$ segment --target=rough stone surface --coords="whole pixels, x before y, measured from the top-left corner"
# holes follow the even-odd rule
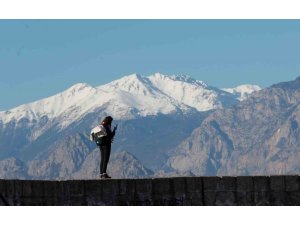
[[[289,192],[298,191],[300,188],[300,183],[299,176],[286,176],[285,179],[285,187],[287,192]]]
[[[190,177],[186,178],[186,197],[187,203],[184,205],[197,205],[202,206],[203,204],[203,198],[202,194],[203,192],[202,183],[202,179],[199,177]]]
[[[270,177],[270,186],[272,191],[284,191],[285,189],[285,178],[282,176],[273,176],[275,177]]]
[[[290,205],[295,206],[300,205],[300,193],[299,176],[260,176],[258,177],[183,177],[169,178],[147,179],[122,179],[100,180],[72,180],[62,181],[0,180],[0,205],[31,205],[35,206],[50,205],[72,205],[76,206],[87,205],[94,205],[103,206],[107,205],[132,206],[152,206],[163,205],[186,206],[244,206],[267,205],[281,206]]]

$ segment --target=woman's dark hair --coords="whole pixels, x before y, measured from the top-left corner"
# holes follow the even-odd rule
[[[110,116],[107,116],[107,118],[106,116],[102,122],[102,124],[107,124],[111,125],[111,124],[113,120],[114,119]]]

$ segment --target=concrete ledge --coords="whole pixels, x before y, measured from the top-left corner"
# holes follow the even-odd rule
[[[168,178],[146,179],[122,179],[100,180],[78,180],[56,181],[16,180],[0,180],[0,205],[31,205],[50,206],[55,205],[59,206],[68,205],[96,205],[145,206],[167,205],[196,206],[251,206],[262,205],[283,206],[287,205],[300,206],[300,180],[298,175],[293,176],[268,176],[246,177],[184,177]]]

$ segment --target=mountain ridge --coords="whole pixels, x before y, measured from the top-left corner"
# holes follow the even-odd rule
[[[246,100],[232,107],[218,110],[212,113],[193,131],[191,135],[169,154],[168,165],[176,170],[183,172],[191,172],[197,175],[221,176],[234,175],[241,175],[294,174],[300,172],[300,168],[298,164],[300,156],[299,128],[300,120],[300,78],[295,79],[297,80],[277,84],[262,90],[254,94]]]
[[[164,166],[168,156],[168,151],[178,145],[191,134],[193,130],[199,126],[205,118],[218,108],[229,107],[239,102],[234,95],[208,85],[187,76],[171,76],[158,73],[145,77],[135,74],[130,75],[101,86],[93,87],[85,83],[75,84],[64,91],[53,96],[25,105],[0,113],[0,158],[3,168],[15,168],[18,172],[24,165],[28,167],[27,176],[38,177],[45,179],[58,177],[63,178],[71,177],[75,174],[82,175],[90,171],[97,171],[98,166],[94,163],[89,169],[87,160],[91,160],[91,152],[95,151],[95,144],[89,140],[89,133],[92,127],[99,123],[106,116],[111,114],[114,118],[114,123],[119,123],[119,127],[113,148],[116,153],[127,151],[135,157],[127,156],[131,171],[127,175],[155,173]],[[189,172],[167,171],[171,174],[193,174]],[[119,156],[119,163],[123,158]],[[142,168],[149,168],[152,172]],[[12,117],[15,110],[16,116]],[[5,160],[10,156],[11,160]],[[117,171],[117,167],[111,169]],[[14,158],[21,161],[12,160]],[[141,163],[136,163],[137,159]]]
[[[127,92],[122,95],[128,95],[133,87],[137,89],[142,87],[142,92],[137,93],[143,96],[148,92],[152,95],[154,91],[157,94],[161,94],[161,100],[164,101],[165,110],[161,105],[161,112],[165,113],[169,113],[177,108],[185,110],[189,110],[189,108],[193,108],[199,111],[205,111],[221,107],[222,103],[218,102],[216,94],[216,88],[202,93],[197,92],[194,96],[199,98],[196,102],[183,101],[185,98],[188,99],[188,95],[193,96],[195,89],[200,87],[204,90],[209,87],[203,82],[187,76],[165,75],[158,73],[146,77],[136,74],[132,74],[106,84],[95,87],[93,87],[86,83],[78,83],[55,95],[29,103],[21,105],[5,111],[0,111],[0,121],[4,124],[14,119],[18,120],[22,118],[27,118],[30,120],[40,119],[41,117],[46,116],[51,119],[63,116],[66,111],[73,116],[76,117],[76,113],[86,114],[87,112],[107,103],[100,99],[112,99],[112,101],[116,101],[118,94],[112,93],[121,90]],[[173,89],[178,90],[183,89],[187,91],[186,97],[183,93],[179,93],[177,98],[173,98],[176,94]],[[159,85],[160,82],[164,84],[166,80],[170,83],[170,88],[162,87],[164,85]],[[145,115],[154,115],[160,111],[155,112],[148,109],[149,113],[146,112]],[[221,95],[226,95],[227,92],[218,89],[221,93]],[[172,102],[168,109],[166,107],[166,102]],[[119,97],[124,101],[129,99]],[[236,97],[230,96],[227,97],[233,99]],[[121,110],[123,105],[119,103]],[[200,98],[201,96],[199,95],[204,95],[204,98]],[[128,105],[132,102],[127,101]],[[127,86],[127,90],[123,89]],[[204,106],[202,104],[207,101]],[[112,108],[112,113],[115,112]]]

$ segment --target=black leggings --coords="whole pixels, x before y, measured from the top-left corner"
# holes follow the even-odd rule
[[[111,145],[102,145],[104,146],[100,146],[101,159],[100,166],[100,174],[106,173],[107,167],[109,161],[111,149]]]

